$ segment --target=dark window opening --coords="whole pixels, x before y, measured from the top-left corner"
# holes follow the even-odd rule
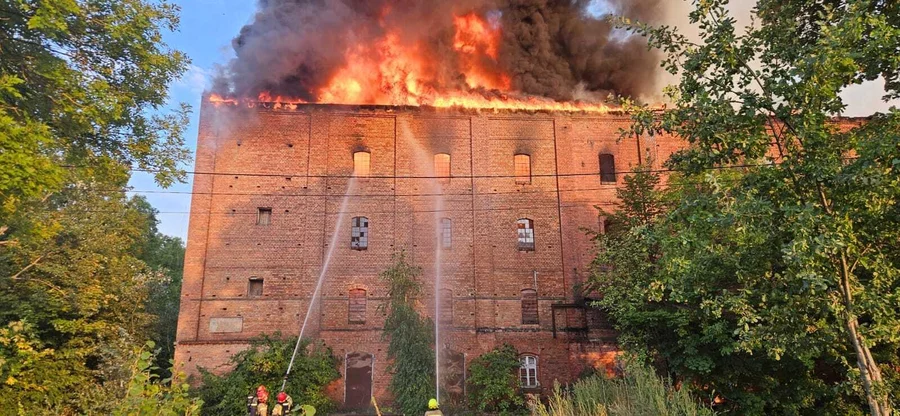
[[[257,225],[266,225],[264,226],[270,225],[271,222],[272,208],[262,208],[258,208]]]
[[[253,277],[255,278],[250,278],[248,286],[248,297],[254,298],[255,297],[261,297],[263,294],[264,280],[261,278],[257,278]]]
[[[599,155],[600,175],[601,183],[616,184],[616,175],[615,160],[613,155],[604,153]]]

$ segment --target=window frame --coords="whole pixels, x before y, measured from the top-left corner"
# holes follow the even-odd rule
[[[540,388],[540,383],[538,377],[539,356],[531,354],[524,354],[520,356],[519,380],[522,388]]]
[[[352,152],[353,170],[353,176],[358,177],[367,177],[371,175],[371,152],[363,150]],[[365,160],[359,159],[357,158],[358,154],[360,157],[364,154],[365,156]],[[364,161],[365,165],[361,166]]]
[[[532,183],[532,170],[531,155],[524,153],[516,153],[514,156],[514,169],[515,183],[518,185],[526,185]],[[527,161],[527,173],[519,173],[519,166],[525,166],[525,164],[520,162],[521,158]]]
[[[453,222],[451,218],[445,217],[440,219],[440,240],[439,244],[442,249],[452,249],[452,234]]]
[[[529,218],[518,218],[516,222],[517,250],[524,252],[531,252],[535,251],[536,245],[535,229],[533,220]]]
[[[370,220],[364,216],[357,216],[351,218],[351,249],[359,251],[367,250],[370,234]]]
[[[265,287],[264,283],[265,279],[257,276],[253,276],[248,279],[248,283],[247,296],[249,298],[260,298],[264,296]],[[258,281],[259,290],[259,294],[254,294],[253,290],[254,286]]]
[[[598,162],[600,174],[600,180],[601,184],[617,184],[617,179],[615,157],[613,153],[600,153],[598,156]]]
[[[257,207],[257,216],[256,225],[261,226],[267,226],[271,225],[272,220],[273,210],[271,207]],[[263,218],[265,218],[265,223],[263,223]]]

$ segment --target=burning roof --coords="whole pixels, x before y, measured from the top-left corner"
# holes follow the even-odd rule
[[[611,108],[599,102],[610,93],[636,97],[652,92],[658,61],[656,55],[647,49],[643,40],[617,33],[610,22],[587,13],[592,2],[585,0],[462,0],[450,2],[437,0],[260,0],[260,7],[252,22],[244,27],[233,43],[236,57],[217,78],[209,98],[212,103],[277,103],[278,108],[313,103],[533,110],[606,112]],[[613,11],[634,18],[650,18],[660,0],[606,0],[605,5]]]

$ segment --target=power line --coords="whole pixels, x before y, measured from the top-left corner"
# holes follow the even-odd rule
[[[581,177],[588,176],[601,176],[601,171],[582,173],[559,173],[518,175],[514,174],[506,175],[457,175],[445,176],[423,175],[371,175],[361,176],[341,174],[305,174],[271,173],[223,172],[191,171],[184,171],[185,174],[192,175],[226,176],[243,177],[265,177],[330,179],[349,179],[354,178],[358,180],[377,179],[432,179],[436,180],[459,179],[495,179],[528,177],[533,178]],[[756,167],[775,166],[777,162],[768,162],[766,163],[730,165],[702,168],[697,170],[702,171],[713,171],[729,169],[742,169]],[[625,175],[635,173],[663,173],[686,172],[682,169],[662,168],[658,169],[630,170],[607,172],[602,172],[608,174]],[[154,173],[167,172],[169,170],[132,168],[133,172]],[[59,165],[65,168],[81,168],[76,165]]]

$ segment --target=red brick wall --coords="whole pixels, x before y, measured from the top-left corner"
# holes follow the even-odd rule
[[[354,351],[375,354],[374,394],[387,400],[386,345],[381,339],[382,315],[376,310],[388,293],[377,275],[389,265],[394,251],[406,250],[411,261],[422,267],[426,297],[421,299],[423,310],[432,315],[437,221],[444,216],[452,220],[452,248],[441,250],[442,287],[453,292],[453,320],[445,325],[442,343],[472,359],[504,342],[539,357],[539,382],[544,386],[574,378],[586,367],[612,363],[616,348],[560,332],[553,338],[551,304],[574,302],[573,285],[584,280],[592,246],[582,230],[599,226],[595,205],[611,208],[617,185],[600,184],[598,154],[613,153],[619,180],[649,151],[658,163],[682,144],[664,138],[620,139],[619,130],[628,124],[627,116],[463,112],[305,105],[296,110],[280,110],[215,107],[206,103],[202,106],[191,212],[176,360],[190,375],[200,366],[225,371],[223,364],[253,336],[277,331],[294,336],[299,332],[341,212],[345,211],[322,290],[305,335],[321,337],[339,357]],[[368,299],[365,324],[348,323],[348,293],[353,288],[365,288]],[[350,217],[368,216],[370,237],[367,251],[350,250]],[[540,324],[522,325],[520,299],[522,289],[537,289]],[[516,219],[529,218],[535,222],[535,251],[519,252],[516,243]],[[354,150],[371,152],[371,177],[357,179],[347,192]],[[446,184],[422,178],[433,175],[433,154],[450,153],[452,179]],[[531,154],[532,183],[515,184],[513,154]],[[240,332],[210,333],[210,318],[243,318]],[[246,287],[251,276],[264,279],[263,297],[248,299]],[[581,315],[558,310],[558,327],[577,326]],[[273,208],[270,226],[255,225],[257,207]],[[335,398],[343,398],[343,384],[334,386]]]

